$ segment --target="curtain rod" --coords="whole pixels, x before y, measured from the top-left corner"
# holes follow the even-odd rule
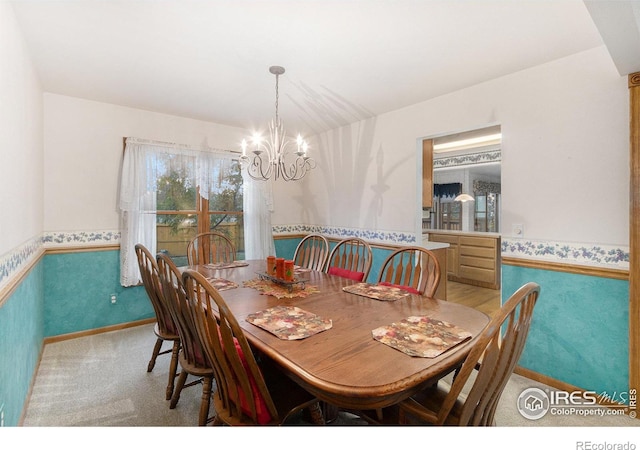
[[[227,153],[236,155],[240,155],[242,152],[228,149],[223,149],[211,147],[194,147],[187,144],[182,144],[160,141],[140,138],[134,137],[125,137],[125,143],[130,140],[134,143],[139,143],[148,144],[167,147],[174,147],[181,148],[189,150],[214,152],[221,153]]]

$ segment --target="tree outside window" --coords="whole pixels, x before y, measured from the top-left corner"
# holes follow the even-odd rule
[[[189,242],[196,234],[209,231],[221,232],[231,239],[235,246],[239,258],[243,260],[244,248],[243,199],[242,178],[238,162],[234,161],[227,165],[219,173],[220,181],[219,186],[208,195],[208,200],[199,195],[192,171],[188,168],[173,169],[157,179],[157,249],[170,255],[178,265],[186,265],[186,249]]]

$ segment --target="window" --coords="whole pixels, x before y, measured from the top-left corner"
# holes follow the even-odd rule
[[[234,242],[240,258],[244,253],[244,241],[243,182],[240,166],[234,153],[222,151],[198,150],[179,145],[127,138],[122,173],[120,195],[121,223],[121,285],[126,286],[136,285],[141,281],[135,254],[135,244],[142,243],[154,254],[161,251],[169,254],[179,266],[186,264],[186,248],[189,241],[198,233],[214,230],[226,234]]]
[[[475,231],[488,232],[497,232],[497,200],[497,194],[487,194],[485,195],[480,195],[476,196],[475,211]]]
[[[178,265],[186,265],[186,249],[189,242],[196,234],[211,231],[221,232],[231,239],[234,244],[239,259],[244,259],[243,186],[239,162],[225,159],[219,168],[220,181],[215,188],[211,189],[207,198],[201,197],[190,168],[170,171],[159,176],[157,183],[156,246],[158,252],[167,252]]]
[[[474,220],[474,230],[481,232],[499,232],[500,195],[501,189],[500,183],[477,180],[473,182],[475,197]]]
[[[460,202],[455,202],[454,198],[462,192],[462,183],[448,183],[444,184],[434,184],[434,194],[432,212],[433,214],[431,227],[435,229],[450,230],[461,230],[462,224],[462,210]]]
[[[446,202],[443,201],[439,203],[439,229],[448,230],[461,230],[462,218],[461,203],[452,201]]]

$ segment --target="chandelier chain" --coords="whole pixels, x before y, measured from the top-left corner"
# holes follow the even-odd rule
[[[275,112],[276,124],[279,124],[279,111],[278,113],[279,105],[279,74],[276,74],[276,78],[275,93],[276,93],[275,100]]]

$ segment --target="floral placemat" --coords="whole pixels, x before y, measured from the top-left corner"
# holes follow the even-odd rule
[[[213,269],[224,269],[231,268],[248,266],[249,264],[247,262],[243,261],[235,261],[231,262],[226,262],[214,263],[206,264],[205,267]]]
[[[359,283],[343,287],[343,291],[350,293],[375,299],[383,301],[394,301],[408,297],[412,294],[402,289],[390,286],[386,286],[366,283]]]
[[[280,285],[269,280],[256,279],[252,279],[243,282],[243,286],[253,288],[259,290],[264,295],[271,295],[280,298],[305,298],[312,294],[319,292],[317,286],[307,284],[303,285],[296,285],[292,286],[290,291],[289,286]]]
[[[216,289],[216,290],[220,291],[237,288],[238,284],[229,280],[228,280],[221,278],[207,278],[207,281],[213,285]]]
[[[246,319],[249,322],[275,335],[280,339],[287,340],[295,340],[302,339],[332,328],[332,321],[329,319],[324,319],[314,314],[296,307],[288,306],[277,306],[248,315]]]
[[[398,322],[372,330],[373,338],[389,346],[412,356],[433,358],[464,341],[471,338],[471,333],[447,322],[431,318],[427,316],[412,316]]]

